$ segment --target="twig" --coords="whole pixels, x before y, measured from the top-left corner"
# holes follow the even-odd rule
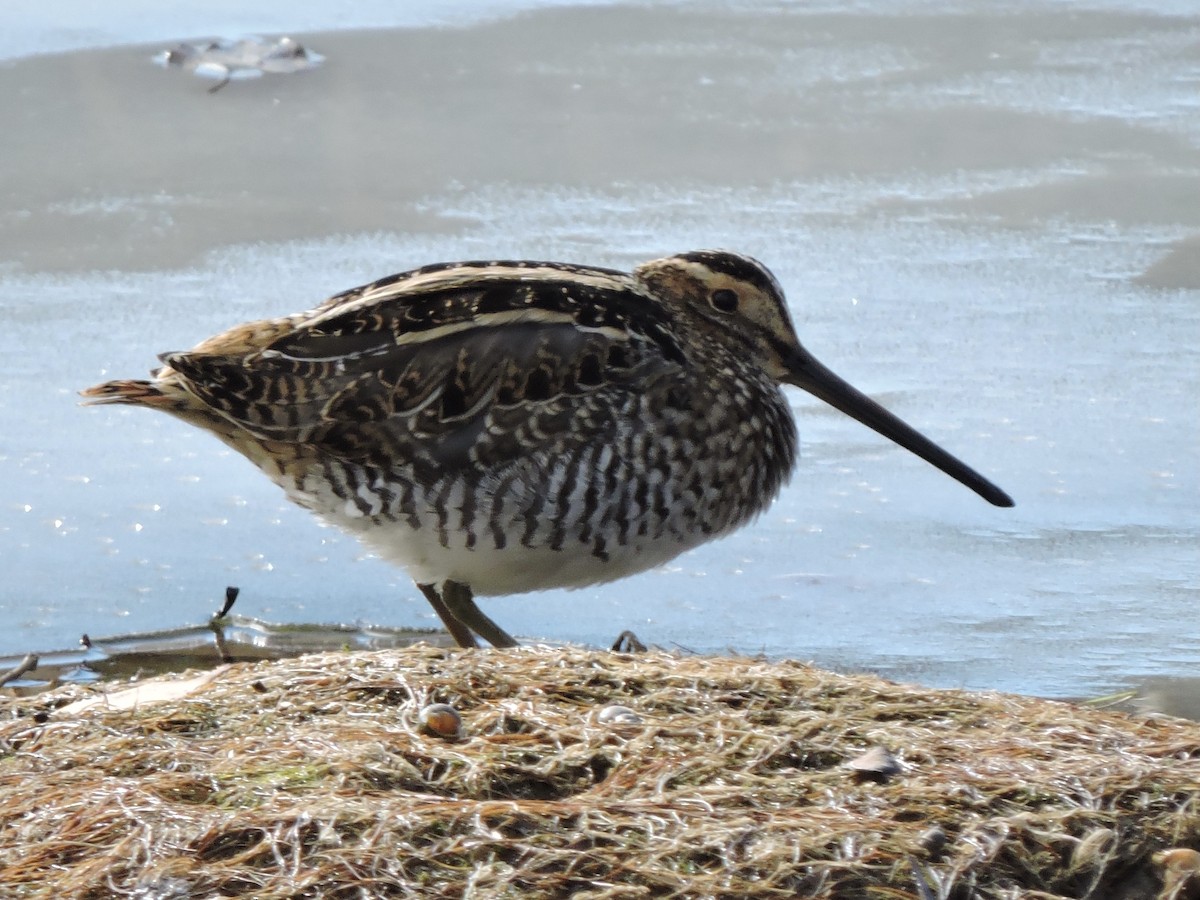
[[[225,600],[223,606],[216,614],[216,618],[223,618],[230,612],[240,592],[240,588],[233,586],[228,586],[226,589]]]
[[[625,630],[620,633],[615,640],[610,648],[612,652],[631,653],[642,653],[648,650],[647,646],[640,641],[635,633],[631,630]]]
[[[231,663],[235,660],[229,651],[225,640],[224,631],[225,618],[233,606],[240,592],[239,588],[235,586],[227,586],[223,607],[210,619],[208,626],[214,633],[216,647],[222,663]]]

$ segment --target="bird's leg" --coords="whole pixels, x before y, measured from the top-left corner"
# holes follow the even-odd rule
[[[443,583],[440,593],[433,584],[417,584],[419,588],[443,622],[448,631],[459,646],[474,648],[479,646],[475,638],[476,633],[495,647],[502,648],[517,646],[517,642],[479,609],[475,603],[469,586],[458,582],[448,580]]]
[[[468,585],[447,579],[442,585],[441,598],[445,608],[449,610],[450,614],[462,624],[497,648],[516,647],[518,643],[479,609],[473,600],[472,593]]]
[[[419,588],[444,624],[458,646],[476,648],[478,645],[470,629],[456,618],[447,607],[437,589],[433,584],[417,584]]]

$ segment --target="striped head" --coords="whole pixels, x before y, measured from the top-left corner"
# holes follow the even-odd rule
[[[749,345],[755,363],[777,382],[788,382],[788,363],[801,349],[787,309],[783,290],[776,278],[762,263],[748,256],[720,250],[699,250],[647,262],[635,267],[633,275],[653,293],[682,302],[698,320],[721,334],[723,344],[732,332]]]

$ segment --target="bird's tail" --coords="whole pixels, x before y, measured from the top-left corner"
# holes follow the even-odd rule
[[[131,405],[162,411],[209,431],[260,465],[261,452],[256,455],[257,441],[247,437],[236,427],[189,392],[185,382],[167,366],[154,372],[155,380],[117,380],[105,382],[80,391],[84,405]]]
[[[179,404],[180,399],[177,395],[163,391],[163,383],[143,380],[115,380],[93,386],[80,392],[86,405],[121,404],[171,409]]]

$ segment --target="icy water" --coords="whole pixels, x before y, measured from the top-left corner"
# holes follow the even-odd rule
[[[727,246],[763,259],[786,286],[802,341],[825,363],[1011,492],[1016,509],[995,509],[930,467],[804,394],[791,393],[802,437],[802,464],[776,505],[751,527],[650,573],[598,588],[483,600],[484,609],[522,638],[605,645],[625,627],[654,644],[793,657],[932,684],[1076,696],[1103,693],[1138,679],[1185,685],[1200,669],[1200,15],[1185,3],[975,3],[727,4],[574,7],[459,4],[439,22],[321,21],[318,10],[245,22],[219,4],[179,8],[174,35],[125,4],[116,20],[57,30],[34,22],[0,69],[0,319],[0,655],[73,646],[79,637],[195,625],[218,606],[226,584],[240,585],[239,613],[275,622],[430,627],[437,622],[407,577],[287,503],[273,485],[211,437],[142,410],[80,409],[75,391],[105,378],[141,376],[164,350],[181,349],[242,320],[299,311],[344,288],[426,262],[479,257],[543,257],[622,267],[679,250]],[[206,82],[149,64],[153,53],[182,39],[237,35],[251,28],[289,32],[328,59],[317,71],[233,83],[211,96]],[[19,57],[22,52],[154,39],[158,42]],[[391,24],[405,28],[301,33],[300,29]]]

